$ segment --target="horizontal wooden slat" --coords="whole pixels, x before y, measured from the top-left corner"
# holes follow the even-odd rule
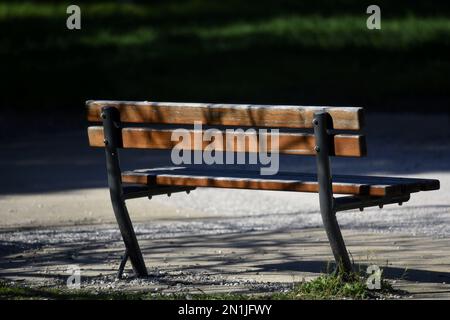
[[[363,109],[351,107],[318,107],[296,106],[266,105],[230,104],[186,103],[162,102],[103,101],[87,101],[87,115],[88,121],[95,122],[101,121],[101,108],[107,106],[112,106],[118,108],[120,112],[120,118],[122,122],[139,123],[184,124],[192,124],[196,121],[206,125],[216,125],[246,127],[304,128],[312,128],[313,113],[326,110],[333,119],[333,128],[339,130],[360,130],[363,126]]]
[[[128,148],[165,149],[171,149],[176,146],[181,149],[188,150],[204,150],[211,142],[211,138],[207,141],[202,141],[202,135],[205,131],[184,130],[189,134],[190,139],[178,139],[172,142],[171,138],[176,130],[162,130],[143,128],[131,128],[122,128],[122,145],[119,147]],[[259,152],[260,150],[258,141],[260,137],[255,130],[251,131],[235,131],[231,134],[216,130],[222,133],[222,139],[217,141],[214,139],[216,151],[242,152]],[[278,133],[279,153],[283,154],[304,155],[314,155],[315,139],[314,135],[310,134],[290,133]],[[360,157],[366,155],[366,148],[364,136],[358,135],[333,135],[334,150],[332,155],[347,157]],[[88,130],[89,142],[91,146],[98,147],[104,147],[104,138],[103,127],[99,126],[90,126]],[[271,150],[272,146],[272,136],[269,132],[267,135],[267,150]],[[201,142],[198,145],[194,143],[194,139]],[[195,133],[198,133],[198,137],[194,138]],[[239,144],[238,141],[244,141]]]
[[[305,192],[318,192],[319,187],[316,174],[283,172],[270,176],[261,176],[258,171],[216,170],[203,170],[180,167],[162,168],[139,170],[122,173],[122,179],[124,183],[147,185],[167,185],[201,187],[208,187],[290,191]],[[387,196],[407,194],[414,192],[439,189],[439,180],[402,178],[336,175],[333,179],[333,193],[338,194],[345,194],[379,196]]]

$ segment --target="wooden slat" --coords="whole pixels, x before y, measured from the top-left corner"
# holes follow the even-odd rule
[[[268,105],[228,104],[188,103],[162,102],[105,101],[87,101],[87,115],[88,121],[95,122],[101,121],[101,108],[107,106],[112,106],[119,109],[121,122],[140,123],[183,124],[192,124],[196,121],[206,125],[216,125],[246,127],[303,128],[312,128],[313,113],[324,110],[330,114],[333,120],[333,128],[339,130],[360,130],[363,126],[363,109],[351,107],[318,107],[296,106]]]
[[[304,173],[293,173],[281,172],[272,176],[261,176],[258,171],[214,170],[199,170],[182,167],[173,167],[169,168],[138,170],[123,173],[122,178],[124,183],[148,185],[168,185],[202,187],[232,188],[243,189],[272,190],[306,192],[318,192],[319,188],[316,175]],[[333,179],[333,193],[338,194],[345,194],[379,196],[390,196],[422,191],[439,189],[439,180],[362,176],[335,175]]]
[[[206,146],[210,144],[211,139],[208,141],[202,141],[202,131],[186,130],[190,136],[190,141],[182,139],[175,141],[170,141],[175,130],[162,130],[143,128],[131,128],[122,128],[122,145],[119,147],[128,148],[161,149],[171,149],[176,146],[184,150],[204,150]],[[222,139],[214,142],[216,143],[215,150],[218,151],[241,152],[260,152],[258,140],[260,137],[257,133],[257,131],[249,132],[244,131],[226,135],[222,130]],[[283,154],[304,155],[315,155],[314,147],[315,143],[314,135],[310,134],[288,133],[278,133],[279,147],[279,153]],[[357,135],[334,135],[334,150],[332,155],[346,157],[360,157],[366,154],[365,136]],[[92,126],[88,128],[88,133],[90,146],[97,147],[104,147],[104,138],[103,127],[99,126]],[[272,137],[270,133],[267,136],[267,150],[271,150]],[[198,145],[194,144],[194,136],[197,131],[198,135],[197,140],[203,142]],[[238,140],[245,141],[245,143],[237,143]]]

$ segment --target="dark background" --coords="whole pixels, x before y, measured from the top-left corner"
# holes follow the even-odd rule
[[[67,30],[66,25],[68,3],[57,1],[3,1],[0,5],[0,41],[2,126],[24,115],[49,119],[84,126],[84,100],[101,99],[279,104],[361,106],[370,111],[448,112],[450,101],[450,1],[389,1],[323,0],[309,1],[289,0],[273,1],[263,0],[255,1],[173,0],[169,1],[75,1],[81,8],[81,30]],[[366,9],[371,3],[381,6],[381,30],[367,30],[366,25]]]
[[[106,186],[104,151],[100,148],[89,148],[86,133],[87,124],[84,103],[87,99],[101,99],[315,105],[362,106],[367,112],[368,157],[363,159],[335,159],[333,165],[336,173],[367,174],[410,174],[450,171],[450,95],[450,1],[414,1],[408,0],[382,1],[328,0],[304,1],[180,0],[174,1],[75,1],[81,8],[81,30],[67,30],[66,25],[68,3],[57,1],[1,1],[0,6],[0,34],[1,87],[0,140],[3,146],[0,161],[0,194],[31,193]],[[147,150],[127,150],[123,155],[122,169],[145,168],[170,163],[168,155],[164,157]],[[284,162],[283,170],[314,172],[314,158],[293,156],[293,162]],[[381,6],[381,30],[368,30],[366,9],[371,3]]]

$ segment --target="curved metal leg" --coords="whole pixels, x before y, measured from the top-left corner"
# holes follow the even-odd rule
[[[123,195],[123,191],[121,177],[121,173],[117,148],[121,145],[121,139],[120,128],[118,128],[119,117],[119,113],[117,109],[112,107],[107,107],[102,110],[104,132],[107,170],[108,178],[108,182],[113,210],[126,248],[126,251],[131,261],[134,272],[137,277],[144,277],[148,275],[147,271],[137,239],[127,209]]]
[[[316,142],[316,148],[317,172],[319,187],[319,197],[321,214],[323,222],[338,269],[346,273],[352,272],[352,266],[335,214],[334,205],[334,201],[332,189],[332,182],[329,155],[330,149],[329,136],[327,130],[329,127],[330,119],[328,113],[324,112],[320,112],[315,114],[313,122]]]
[[[321,213],[322,219],[336,263],[336,266],[338,270],[348,273],[352,271],[352,264],[349,257],[340,229],[339,225],[337,221],[336,216],[334,211],[329,209],[330,205],[328,204],[322,205],[323,201],[324,200],[320,199],[321,207]]]
[[[124,254],[120,263],[116,278],[118,279],[122,279],[125,266],[127,261],[129,257],[127,250],[125,250]]]
[[[129,258],[131,262],[134,272],[137,277],[145,277],[148,275],[144,260],[136,237],[132,223],[130,218],[124,201],[117,196],[116,192],[111,191],[111,199],[114,212],[126,249],[126,254]]]

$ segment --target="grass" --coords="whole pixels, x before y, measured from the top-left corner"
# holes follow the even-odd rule
[[[150,293],[144,291],[134,292],[111,290],[98,291],[84,289],[74,290],[51,288],[33,288],[0,281],[0,300],[13,299],[28,299],[39,300],[43,299],[62,300],[159,300],[182,300],[186,299],[193,300],[252,300],[256,299],[271,300],[305,300],[356,299],[369,299],[389,297],[394,294],[399,295],[397,291],[393,289],[389,282],[382,280],[380,290],[368,290],[366,283],[366,278],[358,273],[354,273],[345,278],[342,274],[326,274],[307,282],[303,282],[296,284],[291,290],[284,292],[261,294],[236,294],[232,293],[226,294],[194,294],[188,293],[172,294]]]
[[[321,276],[311,281],[298,284],[289,292],[280,294],[280,299],[310,299],[319,300],[340,299],[364,299],[377,298],[396,293],[390,283],[385,280],[381,280],[381,288],[378,290],[371,290],[367,288],[366,278],[359,274],[355,273],[350,276],[350,279],[346,279],[341,275],[338,274],[326,275]],[[274,298],[278,298],[278,295],[274,295]]]
[[[348,105],[359,105],[371,108],[390,110],[396,107],[421,110],[426,100],[428,111],[434,109],[446,110],[450,85],[450,7],[446,1],[433,2],[379,1],[378,5],[382,8],[382,31],[366,30],[366,6],[372,3],[352,0],[318,1],[259,1],[257,5],[246,1],[171,0],[165,1],[122,3],[115,1],[79,1],[82,12],[82,31],[70,31],[65,28],[67,3],[31,1],[18,2],[7,1],[0,4],[0,58],[2,62],[2,87],[6,88],[0,98],[0,107],[19,111],[58,110],[81,112],[84,100],[97,98],[116,99],[198,101]]]

